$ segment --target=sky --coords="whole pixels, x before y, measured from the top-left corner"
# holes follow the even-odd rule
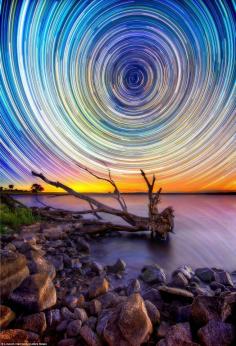
[[[140,175],[140,167],[148,174],[156,174],[158,183],[167,192],[236,191],[236,116],[235,63],[236,59],[234,1],[218,0],[207,1],[195,0],[178,1],[168,0],[102,0],[82,1],[64,0],[58,1],[0,0],[1,11],[0,29],[0,182],[4,187],[11,183],[20,188],[29,188],[33,182],[42,183],[31,175],[31,170],[42,172],[53,180],[59,180],[82,192],[111,192],[109,185],[92,177],[77,165],[86,166],[95,173],[106,177],[108,168],[122,191],[127,192],[145,191],[146,187]],[[55,191],[54,187],[44,185],[46,191]]]

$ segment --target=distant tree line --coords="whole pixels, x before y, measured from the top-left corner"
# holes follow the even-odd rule
[[[25,190],[14,188],[16,187],[12,184],[9,184],[8,187],[6,187],[0,186],[0,191],[9,192],[30,192],[34,193],[43,192],[44,190],[43,186],[39,184],[35,183],[31,186],[30,190]]]

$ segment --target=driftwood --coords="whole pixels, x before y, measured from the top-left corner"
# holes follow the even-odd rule
[[[111,214],[121,218],[129,225],[126,226],[116,225],[112,223],[98,221],[94,227],[90,227],[90,233],[100,232],[104,231],[105,232],[110,230],[135,232],[138,231],[150,231],[152,237],[157,237],[163,239],[167,239],[168,233],[173,231],[174,223],[173,207],[168,207],[161,212],[158,211],[158,204],[160,201],[161,188],[154,192],[156,179],[154,174],[150,182],[144,171],[141,169],[141,174],[144,179],[148,189],[148,196],[149,200],[148,207],[148,217],[138,216],[129,212],[126,203],[115,182],[112,178],[109,170],[108,173],[108,178],[101,177],[91,171],[87,168],[80,166],[78,166],[96,178],[108,182],[114,189],[113,196],[117,201],[121,209],[111,207],[99,201],[88,195],[75,191],[69,187],[60,182],[52,181],[42,174],[32,171],[32,175],[38,177],[48,184],[58,188],[60,188],[67,192],[68,194],[85,201],[89,204],[90,208],[91,209],[73,212],[73,215],[78,215],[93,214],[97,219],[101,220],[101,213]]]

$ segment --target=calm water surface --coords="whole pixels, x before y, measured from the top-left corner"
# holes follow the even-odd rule
[[[157,263],[161,266],[169,273],[174,270],[178,266],[184,264],[189,264],[194,268],[202,266],[211,266],[223,268],[230,271],[236,270],[236,196],[212,195],[163,195],[161,200],[160,209],[170,205],[175,209],[175,234],[172,234],[168,243],[161,244],[154,241],[145,235],[127,235],[120,237],[107,237],[93,241],[92,246],[92,256],[101,263],[106,264],[110,264],[116,261],[119,257],[125,260],[128,266],[128,273],[137,274],[144,264]],[[57,197],[45,196],[41,196],[40,200],[55,207],[76,211],[88,207],[85,203],[71,196],[63,196]],[[130,211],[139,215],[146,215],[147,198],[143,195],[126,195],[125,197]],[[30,206],[39,204],[34,196],[18,196],[23,202]],[[110,205],[117,206],[115,201],[109,196],[95,196],[100,200]],[[104,215],[105,220],[119,222],[118,218],[107,215]]]

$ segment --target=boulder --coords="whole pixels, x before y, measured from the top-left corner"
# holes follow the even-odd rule
[[[34,332],[38,334],[41,334],[46,330],[47,326],[45,313],[41,312],[40,313],[32,314],[33,315],[28,315],[22,318],[19,323],[21,328],[22,329]]]
[[[236,335],[235,332],[235,328],[232,324],[221,322],[223,321],[215,320],[210,320],[205,326],[200,328],[197,333],[200,341],[201,345],[206,346],[226,346],[233,345],[233,341],[236,341],[235,339]]]
[[[129,296],[126,302],[122,304],[121,311],[118,320],[118,325],[121,332],[125,340],[126,340],[132,345],[136,346],[140,345],[148,340],[152,332],[152,324],[147,312],[144,302],[140,294],[136,293],[130,296]]]
[[[102,344],[99,339],[99,338],[95,332],[87,325],[85,325],[80,329],[80,333],[79,333],[83,340],[85,341],[86,345],[91,346],[102,346]]]
[[[30,276],[24,280],[20,286],[15,290],[11,293],[10,298],[11,302],[17,306],[28,311],[33,312],[39,312],[49,308],[56,304],[57,298],[56,291],[52,281],[50,277],[46,274],[39,273]]]
[[[166,286],[160,286],[159,289],[159,291],[162,297],[168,301],[169,300],[179,300],[187,302],[192,302],[194,295],[190,292],[184,289],[179,288],[175,288]]]
[[[143,281],[150,284],[159,283],[157,284],[162,284],[166,282],[166,275],[163,269],[161,268],[157,265],[149,265],[142,268],[141,272],[140,276]]]
[[[38,254],[38,252],[34,251],[29,251],[31,252],[27,253],[27,257],[28,261],[27,264],[30,271],[30,274],[43,273],[45,273],[49,275],[52,280],[54,279],[56,275],[56,271],[54,265],[43,257]]]
[[[15,314],[10,308],[6,306],[0,305],[0,328],[3,329],[7,327],[10,323],[10,322],[14,320],[16,316],[15,315]]]
[[[215,281],[215,273],[212,269],[208,268],[199,268],[195,270],[195,273],[198,278],[202,281],[208,283],[212,283],[210,282]]]
[[[80,330],[82,325],[82,321],[78,319],[76,320],[74,320],[68,323],[66,331],[67,331],[67,336],[70,337],[74,337],[78,335],[79,335]]]
[[[0,344],[3,345],[12,345],[17,344],[15,345],[24,344],[24,346],[29,346],[33,343],[37,343],[40,341],[38,335],[34,333],[19,329],[10,329],[0,332]]]
[[[95,277],[92,281],[89,287],[89,291],[88,291],[90,299],[91,298],[95,298],[102,294],[106,293],[108,291],[109,287],[109,282],[105,279],[107,278],[99,277]]]
[[[198,327],[202,326],[206,324],[212,319],[214,319],[219,320],[220,318],[218,307],[218,301],[217,297],[205,296],[196,296],[192,304],[191,313],[191,319],[192,323]]]
[[[106,268],[108,272],[117,274],[121,272],[125,271],[126,265],[126,264],[123,260],[119,259],[118,259],[116,263],[113,265],[108,265]]]
[[[27,266],[27,261],[25,256],[16,252],[2,250],[0,254],[0,298],[2,299],[8,297],[11,292],[18,287],[29,274],[29,270]]]
[[[160,313],[159,311],[153,303],[148,300],[145,300],[145,306],[149,317],[153,325],[154,324],[159,324],[160,322]]]

